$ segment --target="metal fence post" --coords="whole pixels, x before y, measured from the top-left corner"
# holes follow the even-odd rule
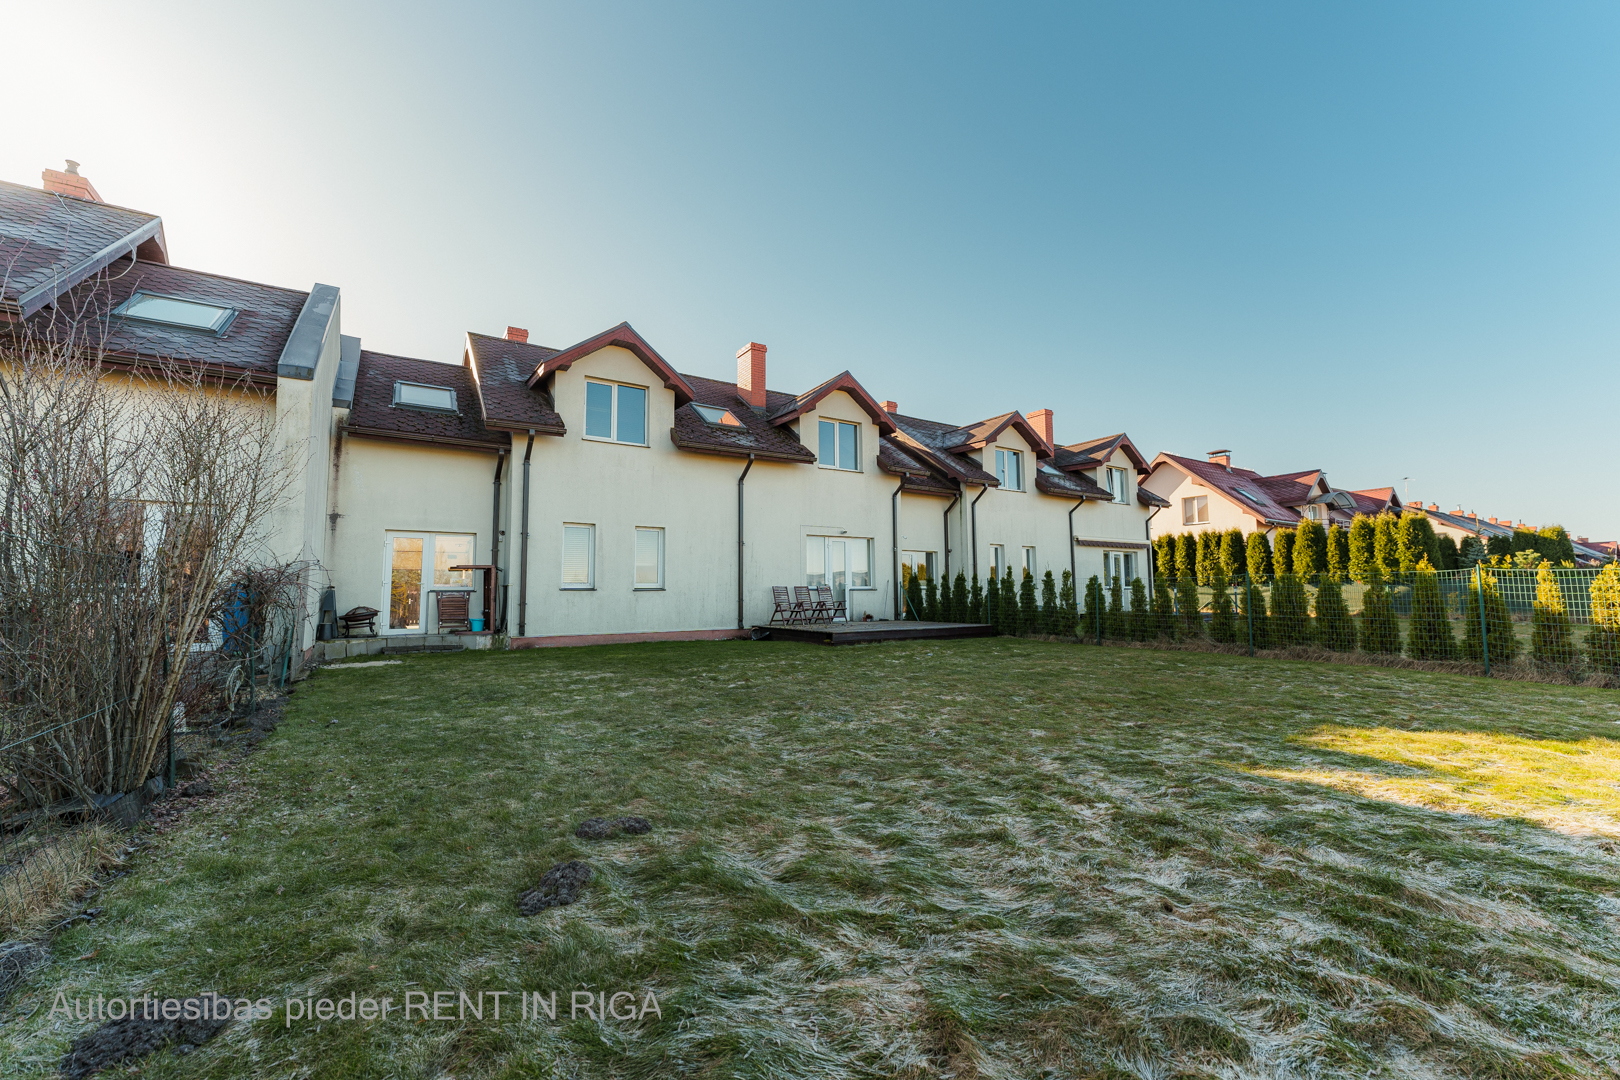
[[[1251,658],[1255,655],[1253,614],[1254,599],[1252,575],[1245,575],[1245,606],[1247,618],[1249,651]]]
[[[1489,678],[1491,671],[1490,654],[1483,586],[1483,575],[1481,565],[1476,562],[1476,584],[1480,622],[1482,651],[1485,667],[1485,675]]]

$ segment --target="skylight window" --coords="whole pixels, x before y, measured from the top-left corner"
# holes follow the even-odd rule
[[[1259,496],[1250,490],[1243,488],[1237,488],[1238,493],[1253,502],[1258,503],[1261,501]]]
[[[236,315],[236,309],[225,306],[141,292],[136,292],[112,313],[129,319],[218,333],[223,333]]]
[[[393,405],[423,410],[454,413],[458,412],[456,393],[452,388],[401,381],[395,381],[394,387]]]
[[[734,414],[723,408],[698,404],[694,404],[693,408],[704,421],[713,426],[740,428],[744,426]]]

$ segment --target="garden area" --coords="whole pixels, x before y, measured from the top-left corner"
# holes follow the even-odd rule
[[[7,1076],[50,1076],[93,1022],[52,1011],[58,997],[222,994],[274,1003],[273,1016],[227,1023],[207,1042],[130,1061],[146,1077],[1426,1077],[1620,1077],[1620,696],[1608,690],[1342,664],[1260,661],[1221,652],[1090,648],[1015,637],[828,648],[773,642],[691,643],[435,655],[325,667],[299,685],[257,750],[208,765],[213,793],[161,831],[148,824],[93,900],[94,916],[70,922],[4,1005],[0,1055]],[[558,992],[558,1017],[502,1015],[292,1021],[285,1001],[430,992]],[[623,988],[660,1005],[628,1019],[569,1013],[570,993],[611,995]],[[548,870],[579,863],[571,904],[528,904]]]

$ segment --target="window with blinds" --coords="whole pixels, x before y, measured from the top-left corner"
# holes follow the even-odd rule
[[[639,528],[635,529],[635,589],[655,590],[664,588],[664,530],[660,528]]]
[[[594,587],[594,525],[564,525],[562,583],[563,589],[589,589]]]

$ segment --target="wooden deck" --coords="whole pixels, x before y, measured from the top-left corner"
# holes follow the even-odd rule
[[[826,624],[758,625],[754,627],[756,638],[767,636],[773,640],[839,645],[898,640],[962,638],[995,635],[994,627],[988,624],[974,624],[904,621],[856,622]]]

